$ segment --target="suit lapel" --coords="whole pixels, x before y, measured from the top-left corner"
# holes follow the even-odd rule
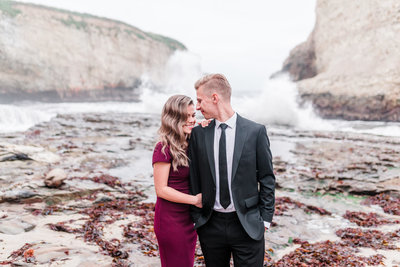
[[[215,170],[214,151],[214,138],[215,124],[215,120],[213,120],[208,127],[205,128],[205,145],[206,149],[211,172],[213,177],[214,183],[215,185],[216,179],[215,174]]]
[[[243,124],[243,119],[241,116],[237,115],[236,129],[235,138],[235,143],[233,156],[232,167],[232,181],[234,180],[238,166],[239,162],[242,152],[247,135],[247,132]]]

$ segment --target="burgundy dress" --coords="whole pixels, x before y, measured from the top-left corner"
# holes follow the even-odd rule
[[[197,237],[189,212],[190,205],[171,202],[161,198],[157,197],[157,201],[155,207],[154,230],[158,241],[162,267],[193,267],[194,263],[194,256]],[[157,162],[166,162],[171,164],[168,180],[168,186],[173,188],[181,192],[189,194],[189,167],[178,167],[177,172],[173,171],[172,164],[172,159],[168,147],[165,148],[165,155],[161,152],[162,144],[158,143],[155,147],[152,160],[153,164]]]

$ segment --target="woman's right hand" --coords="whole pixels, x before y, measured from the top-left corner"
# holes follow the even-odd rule
[[[202,208],[202,194],[200,193],[194,196],[195,198],[195,203],[193,205],[199,208]]]
[[[204,128],[208,126],[212,120],[213,119],[207,119],[209,120],[205,119],[200,122],[197,123],[200,125]]]

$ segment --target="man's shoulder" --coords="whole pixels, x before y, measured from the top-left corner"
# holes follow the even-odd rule
[[[192,130],[191,135],[194,135],[199,133],[204,130],[201,128],[204,128],[200,125],[195,126]]]
[[[262,127],[266,127],[265,126],[261,124],[246,118],[242,117],[243,116],[238,115],[238,120],[240,120],[240,122],[243,126],[248,127],[256,128],[258,129]]]
[[[195,134],[204,133],[206,130],[215,126],[215,122],[214,120],[210,122],[209,125],[208,125],[204,127],[200,125],[195,126],[192,130],[192,134]]]

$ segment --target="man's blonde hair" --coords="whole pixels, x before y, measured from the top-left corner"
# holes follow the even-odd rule
[[[209,74],[199,79],[195,84],[195,89],[197,90],[201,87],[203,88],[205,93],[209,95],[210,95],[213,90],[214,90],[226,100],[230,100],[231,96],[231,87],[228,81],[224,75],[220,74]]]

